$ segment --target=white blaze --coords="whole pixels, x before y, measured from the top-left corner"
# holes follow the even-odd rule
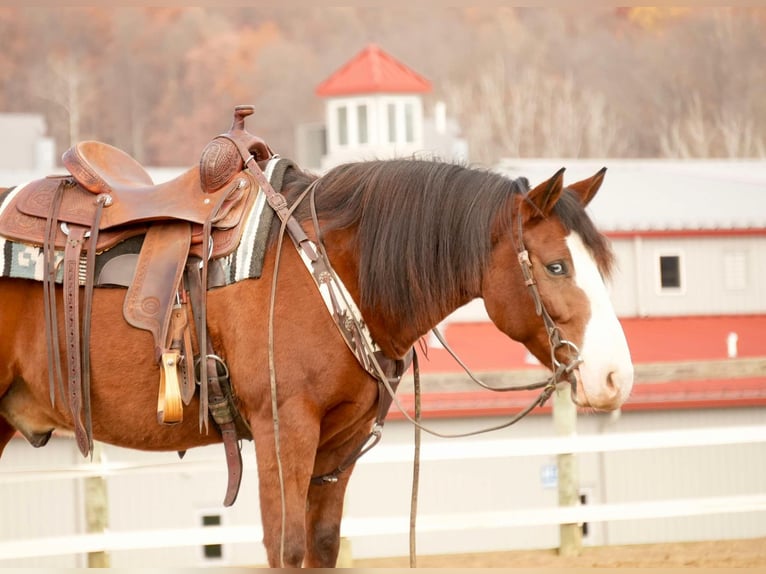
[[[633,368],[630,353],[624,333],[613,308],[606,286],[593,257],[577,233],[571,232],[566,240],[574,265],[575,283],[584,291],[590,303],[591,315],[585,329],[581,350],[582,363],[579,368],[583,389],[589,403],[594,407],[617,408],[628,398],[633,384]],[[613,388],[608,385],[610,375]]]

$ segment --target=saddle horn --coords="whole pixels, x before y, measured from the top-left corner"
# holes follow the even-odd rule
[[[200,160],[200,180],[202,188],[207,194],[213,192],[224,186],[238,173],[243,170],[246,163],[251,157],[258,161],[268,160],[275,155],[263,139],[248,132],[245,128],[245,118],[255,112],[255,107],[251,105],[239,105],[234,107],[234,115],[232,124],[228,131],[216,137],[203,148]]]

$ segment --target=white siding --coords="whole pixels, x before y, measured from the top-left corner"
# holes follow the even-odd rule
[[[82,493],[80,481],[56,480],[0,483],[0,539],[7,540],[66,535],[84,531],[81,509]],[[77,462],[71,440],[53,438],[44,449],[34,449],[23,439],[13,439],[6,448],[0,461],[1,468],[18,470],[27,469],[31,471],[39,469],[42,476],[46,469],[61,466],[70,466]],[[67,556],[32,558],[18,560],[0,561],[0,568],[25,567],[45,568],[49,567],[64,568],[87,566],[82,556],[71,555]]]
[[[763,444],[745,444],[699,448],[676,448],[653,451],[633,451],[604,454],[605,497],[607,502],[616,502],[763,493],[766,473],[766,451]],[[605,543],[614,544],[648,543],[673,540],[704,540],[759,537],[766,535],[766,512],[755,513],[616,522],[609,524]],[[764,420],[764,408],[744,408],[743,409],[693,410],[669,412],[624,413],[615,426],[608,432],[631,432],[657,428],[678,429],[693,427],[762,424]]]
[[[639,237],[613,240],[612,244],[618,259],[618,271],[613,279],[612,296],[617,313],[621,316],[673,316],[696,315],[749,314],[766,314],[766,236],[745,236],[678,237],[672,238]],[[682,278],[683,283],[680,290],[662,290],[659,284],[658,256],[668,254],[681,256]]]

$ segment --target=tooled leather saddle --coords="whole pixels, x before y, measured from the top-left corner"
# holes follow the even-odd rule
[[[241,478],[240,438],[251,438],[249,430],[236,409],[223,362],[217,357],[207,335],[206,314],[207,262],[231,253],[239,244],[244,220],[259,188],[266,192],[271,205],[274,192],[256,163],[275,156],[266,142],[244,130],[245,118],[254,112],[253,106],[236,106],[231,128],[211,141],[203,151],[199,164],[166,183],[155,184],[142,165],[120,149],[97,141],[79,142],[64,153],[62,161],[69,174],[36,180],[19,189],[0,216],[0,235],[16,241],[43,246],[45,314],[49,357],[50,398],[54,405],[57,391],[72,413],[78,447],[86,457],[93,449],[90,410],[90,318],[93,288],[100,284],[95,274],[95,256],[137,235],[144,237],[139,255],[125,274],[130,279],[122,311],[128,324],[152,332],[159,371],[158,422],[170,424],[182,421],[184,404],[188,405],[199,385],[201,431],[212,417],[223,436],[229,470],[229,484],[224,505],[234,504]],[[58,334],[56,283],[63,283],[66,376],[63,372]],[[199,382],[194,367],[195,350],[199,357]]]

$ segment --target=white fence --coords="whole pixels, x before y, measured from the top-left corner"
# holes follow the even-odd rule
[[[766,442],[766,425],[745,426],[577,436],[535,439],[514,439],[475,441],[450,441],[423,445],[421,457],[422,462],[577,453],[610,452],[632,450],[762,443]],[[418,533],[485,529],[490,528],[658,518],[766,511],[766,492],[755,494],[636,502],[490,512],[427,514],[418,517]],[[256,543],[263,537],[260,524],[247,525],[102,533],[29,539],[0,541],[0,560],[145,548],[160,548],[241,542]],[[116,463],[88,464],[46,469],[0,469],[0,484],[130,474],[154,474],[201,471],[220,466],[220,461],[211,459],[156,465]],[[409,523],[408,516],[390,517],[346,517],[342,525],[342,534],[352,540],[389,534],[406,534]],[[384,444],[373,450],[360,461],[360,465],[409,462],[412,456],[411,447]],[[246,466],[254,467],[249,460]]]

